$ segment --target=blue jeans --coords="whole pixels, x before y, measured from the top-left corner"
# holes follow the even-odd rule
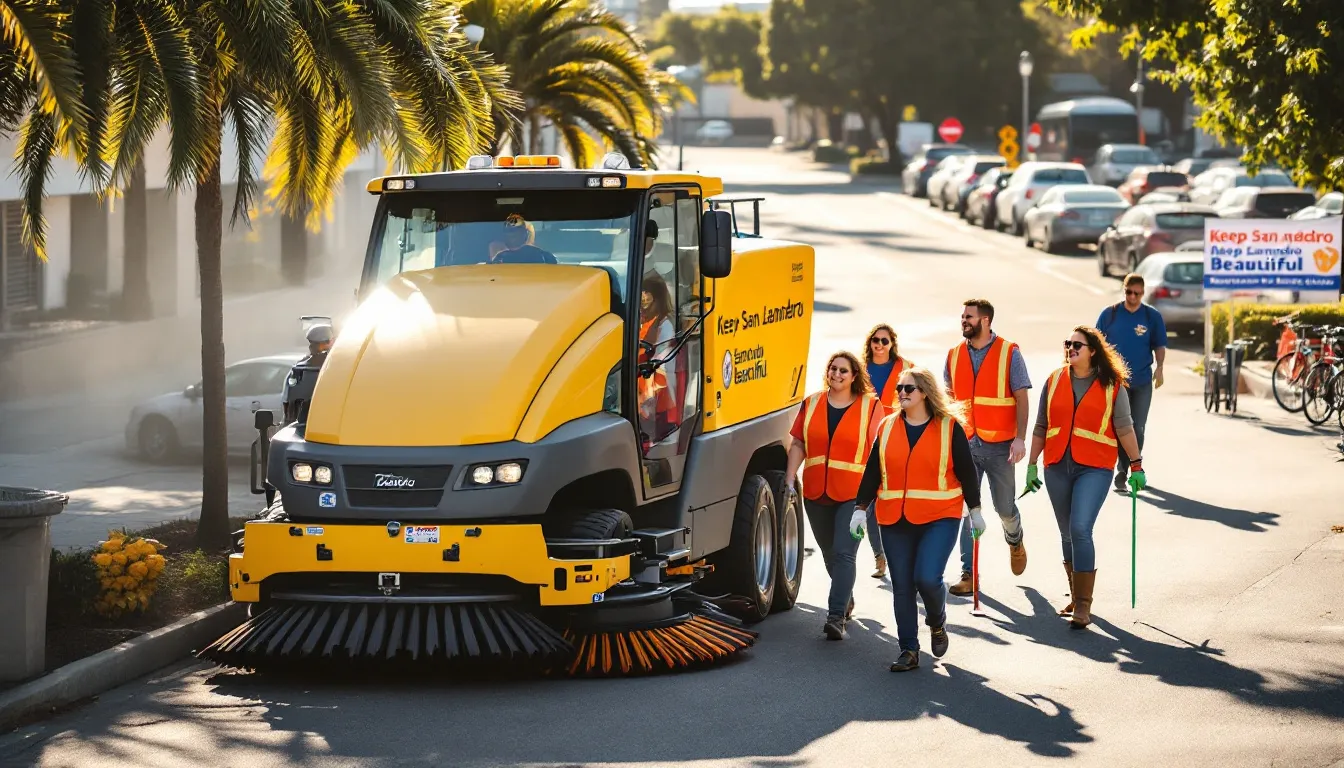
[[[1067,455],[1061,462],[1044,467],[1044,483],[1053,507],[1061,537],[1064,560],[1072,562],[1073,571],[1093,571],[1096,567],[1095,548],[1093,540],[1093,529],[1102,506],[1107,497],[1112,474],[1110,470],[1078,465]]]
[[[880,532],[887,557],[892,586],[898,641],[901,650],[919,651],[917,595],[923,600],[926,613],[926,624],[931,627],[942,627],[946,620],[946,587],[944,572],[956,541],[960,519],[944,518],[925,524],[914,524],[904,518],[894,524],[880,526]]]
[[[849,534],[849,524],[855,508],[854,500],[837,504],[826,504],[804,499],[804,506],[814,538],[821,552],[831,583],[828,601],[828,619],[841,619],[846,615],[856,579],[856,554],[859,543]]]
[[[1146,423],[1150,409],[1153,393],[1153,385],[1150,383],[1144,386],[1132,387],[1128,390],[1128,398],[1134,422],[1134,428],[1140,453],[1142,455]],[[1129,459],[1126,452],[1122,449],[1119,453],[1116,468],[1116,476],[1122,479],[1127,478],[1130,465]]]
[[[971,443],[971,451],[976,470],[977,480],[982,486],[985,476],[989,478],[989,497],[1003,527],[1005,540],[1011,546],[1021,542],[1023,535],[1020,512],[1015,502],[1015,482],[1014,465],[1007,461],[1011,442],[991,443],[982,443],[977,440]],[[973,565],[973,539],[969,517],[964,515],[959,544],[963,573],[971,573]]]

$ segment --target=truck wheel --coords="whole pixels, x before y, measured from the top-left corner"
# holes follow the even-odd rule
[[[761,621],[769,615],[776,590],[778,566],[775,555],[777,547],[775,497],[769,483],[759,475],[749,475],[744,480],[737,501],[729,546],[716,560],[716,571],[719,578],[713,582],[729,593],[747,598],[750,605],[744,618],[749,621]]]
[[[633,524],[629,515],[624,511],[615,509],[599,509],[597,510],[585,510],[571,514],[565,517],[556,528],[558,538],[596,540],[628,538],[633,530]]]
[[[797,491],[786,486],[786,475],[783,471],[773,470],[762,473],[773,491],[778,531],[776,553],[776,581],[775,592],[771,608],[772,613],[790,610],[796,602],[800,590],[804,564],[803,552],[805,528],[803,502]]]

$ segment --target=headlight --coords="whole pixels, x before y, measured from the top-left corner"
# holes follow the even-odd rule
[[[496,478],[500,483],[511,484],[516,483],[521,479],[522,473],[522,467],[517,463],[506,463],[499,466],[496,471]]]
[[[308,483],[312,481],[313,477],[313,469],[311,465],[304,463],[297,463],[292,466],[291,472],[293,479],[297,482],[304,483]]]
[[[472,478],[473,482],[479,485],[488,485],[494,480],[494,471],[492,467],[488,466],[477,466],[472,473]]]
[[[317,483],[323,485],[329,485],[332,481],[332,471],[331,467],[325,466],[317,466],[313,473],[314,478]]]

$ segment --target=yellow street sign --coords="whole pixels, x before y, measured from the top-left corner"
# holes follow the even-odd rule
[[[1009,142],[1013,141],[1018,137],[1018,133],[1014,127],[1010,125],[1004,125],[999,131],[997,135],[1002,141]]]
[[[914,105],[905,105],[902,115],[905,122],[914,122],[917,118],[917,111]]]
[[[1020,147],[1012,138],[1004,138],[1001,142],[998,148],[999,154],[1007,160],[1007,166],[1010,170],[1016,168],[1019,163],[1017,157]]]

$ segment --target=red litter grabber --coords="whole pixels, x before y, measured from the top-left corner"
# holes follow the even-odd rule
[[[979,596],[979,542],[980,534],[973,531],[973,563],[972,572],[973,594],[973,607],[970,615],[980,617],[984,617],[988,614],[980,607]]]

